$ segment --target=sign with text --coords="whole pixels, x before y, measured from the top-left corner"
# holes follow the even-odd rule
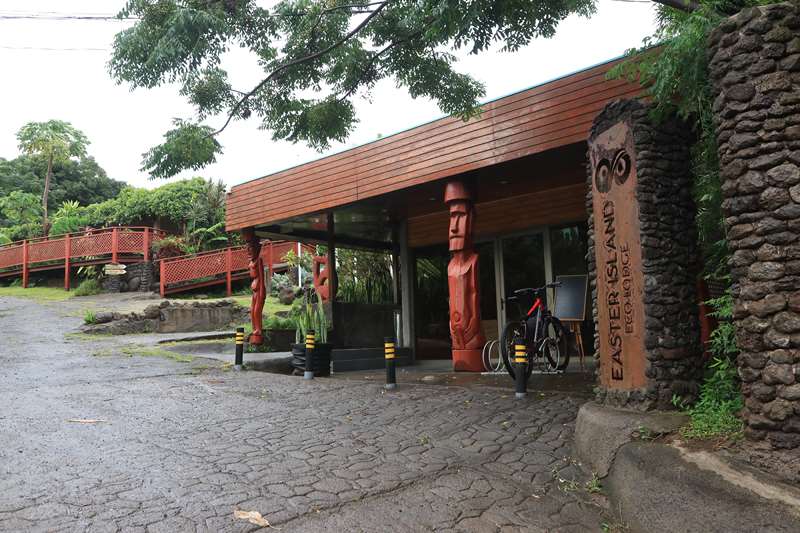
[[[643,277],[640,239],[639,208],[636,196],[637,182],[633,136],[627,124],[619,123],[597,136],[590,144],[590,163],[592,167],[592,197],[597,284],[598,331],[600,342],[600,382],[604,387],[616,389],[636,389],[645,386],[645,375]]]
[[[104,266],[104,274],[108,276],[120,276],[126,274],[126,265],[122,264],[115,264],[111,263]]]

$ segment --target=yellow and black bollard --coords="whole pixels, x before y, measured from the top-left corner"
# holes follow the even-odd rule
[[[384,340],[384,346],[386,369],[386,382],[385,389],[390,390],[397,388],[396,379],[396,371],[395,348],[395,339],[391,337],[386,337]]]
[[[310,380],[314,378],[314,375],[312,359],[315,346],[315,334],[314,330],[309,330],[306,335],[305,344],[305,363],[304,380]]]
[[[524,339],[520,337],[516,337],[513,341],[514,347],[514,354],[515,386],[515,397],[518,399],[522,399],[526,397],[527,378],[527,367],[528,361],[527,350]]]
[[[237,370],[241,370],[243,366],[244,340],[245,335],[243,326],[236,329],[235,338],[235,357],[234,368]]]

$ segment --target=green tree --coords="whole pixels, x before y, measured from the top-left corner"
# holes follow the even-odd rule
[[[8,225],[19,225],[32,223],[40,217],[42,212],[40,202],[37,196],[30,193],[19,191],[14,191],[0,198],[0,211]]]
[[[76,201],[83,206],[104,201],[117,195],[125,185],[123,182],[111,179],[93,157],[89,156],[75,160],[71,159],[53,164],[53,177],[48,198],[48,209],[53,212],[66,201]],[[43,193],[47,166],[47,161],[40,157],[24,155],[8,160],[0,158],[0,197],[15,190],[31,193],[41,197]]]
[[[47,166],[42,197],[43,221],[43,231],[46,236],[49,230],[48,213],[48,199],[53,172],[53,163],[65,161],[73,157],[82,157],[86,155],[86,146],[90,143],[85,135],[67,122],[56,120],[51,120],[47,122],[32,122],[23,126],[17,134],[20,150],[24,153],[31,155],[39,155],[47,161]]]
[[[357,122],[353,101],[354,97],[368,97],[377,81],[391,76],[414,97],[431,97],[444,112],[466,119],[475,115],[485,90],[481,82],[454,70],[454,49],[479,54],[498,41],[506,51],[514,51],[539,36],[552,37],[559,22],[572,13],[592,14],[595,0],[326,0],[282,0],[271,8],[261,7],[256,0],[129,0],[119,16],[136,18],[135,24],[116,35],[109,70],[115,81],[137,88],[150,88],[179,82],[182,94],[196,107],[196,116],[189,120],[175,120],[175,127],[165,135],[165,142],[144,155],[143,167],[154,177],[167,177],[187,168],[197,169],[213,161],[222,148],[213,137],[234,121],[256,117],[275,139],[304,142],[321,150],[331,142],[344,140]],[[251,87],[235,88],[223,63],[223,54],[233,47],[247,49],[263,70],[263,78]],[[202,123],[205,119],[220,113],[226,117],[217,129]]]

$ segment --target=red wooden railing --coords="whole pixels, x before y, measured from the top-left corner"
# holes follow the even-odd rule
[[[11,243],[0,247],[0,277],[16,276],[21,274],[23,287],[27,287],[30,272],[64,268],[64,286],[67,291],[70,287],[70,267],[96,264],[137,262],[150,260],[150,248],[152,241],[163,238],[167,234],[162,230],[146,227],[113,227],[38,238]]]
[[[232,281],[249,278],[248,266],[249,258],[246,246],[242,246],[159,260],[160,291],[162,298],[168,294],[200,287],[225,283],[228,296],[232,294]],[[297,252],[298,243],[285,241],[263,241],[261,256],[270,273],[277,267],[285,267],[284,256],[291,250]],[[314,252],[313,247],[305,244],[301,247],[306,251]]]

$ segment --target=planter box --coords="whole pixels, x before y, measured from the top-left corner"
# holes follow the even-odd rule
[[[266,332],[268,343],[272,351],[276,351],[287,352],[292,350],[292,344],[294,344],[296,339],[296,333],[295,329],[268,329]]]
[[[324,343],[317,343],[312,354],[312,369],[315,375],[325,377],[330,375],[331,371],[331,358],[332,344]],[[305,371],[306,353],[305,346],[301,344],[291,344],[292,358],[292,367],[300,371]]]
[[[385,360],[383,348],[353,348],[349,349],[334,349],[332,352],[332,371],[337,372],[367,370],[371,370],[385,368]],[[411,364],[411,352],[410,348],[396,348],[396,366],[403,366]]]

